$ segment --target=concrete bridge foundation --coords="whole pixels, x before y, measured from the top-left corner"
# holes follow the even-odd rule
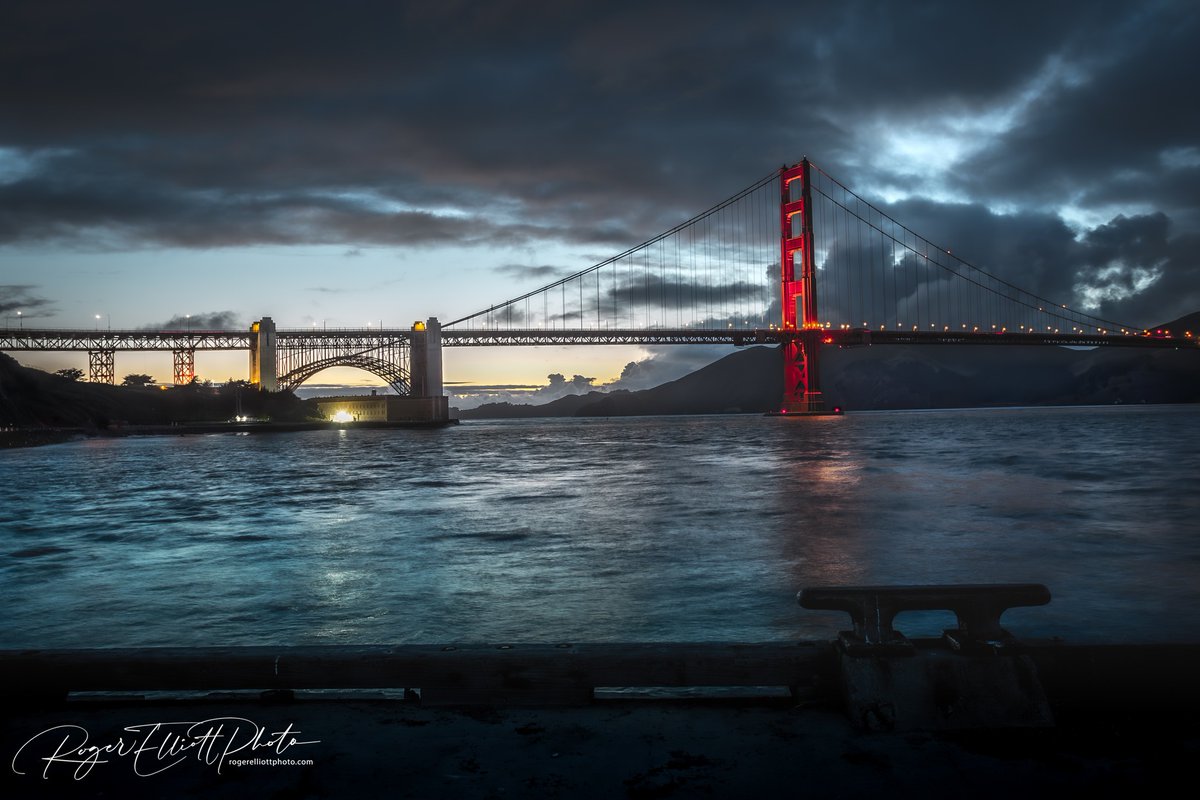
[[[249,373],[249,381],[265,391],[278,391],[278,371],[276,354],[277,344],[276,327],[271,317],[266,316],[250,326]]]

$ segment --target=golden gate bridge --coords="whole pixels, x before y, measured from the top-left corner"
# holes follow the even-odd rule
[[[277,329],[267,316],[247,330],[54,330],[23,328],[0,331],[0,351],[88,351],[90,380],[113,383],[116,351],[172,350],[174,383],[187,383],[195,376],[194,355],[197,350],[249,350],[251,381],[265,389],[294,388],[328,366],[353,366],[378,375],[402,396],[441,396],[441,346],[774,344],[784,349],[784,390],[781,413],[822,413],[819,356],[824,346],[895,344],[971,344],[1198,348],[1200,339],[1194,331],[1151,330],[1097,316],[1020,287],[906,227],[807,160],[774,171],[720,203],[650,239],[583,270],[440,326],[435,318],[406,329]]]

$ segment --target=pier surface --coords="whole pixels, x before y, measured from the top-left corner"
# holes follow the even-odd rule
[[[0,741],[4,758],[0,797],[267,797],[560,798],[825,797],[1097,797],[1146,795],[1190,774],[1200,752],[1194,677],[1200,656],[1197,646],[1071,647],[1049,643],[1029,647],[1055,716],[1051,727],[952,731],[862,731],[846,716],[824,646],[796,647],[794,667],[814,679],[794,689],[750,686],[758,670],[769,684],[781,674],[777,653],[789,646],[654,646],[660,661],[641,651],[647,679],[672,681],[679,668],[705,664],[700,680],[724,676],[743,685],[712,690],[688,678],[672,689],[599,688],[583,703],[555,689],[540,708],[536,696],[489,702],[471,695],[481,683],[461,684],[460,675],[507,682],[533,668],[546,677],[561,669],[589,683],[601,674],[627,674],[617,646],[500,646],[485,660],[477,648],[437,649],[437,665],[430,647],[283,649],[265,668],[311,684],[339,675],[350,688],[282,690],[255,678],[244,687],[129,691],[126,685],[205,683],[229,687],[260,671],[262,650],[228,651],[203,674],[194,651],[160,651],[157,660],[121,658],[120,651],[7,651],[0,660],[7,682]],[[383,683],[380,674],[395,669],[472,692],[431,701],[412,690],[361,687]],[[95,686],[55,698],[45,691],[67,684]]]

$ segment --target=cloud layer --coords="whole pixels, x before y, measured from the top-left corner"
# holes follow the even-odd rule
[[[1194,101],[1200,9],[1194,2],[927,3],[807,2],[619,2],[361,3],[338,11],[322,3],[215,2],[192,6],[142,1],[111,5],[7,2],[0,22],[0,245],[110,249],[310,244],[400,248],[554,245],[611,253],[644,240],[804,154],[933,240],[952,242],[975,263],[1071,303],[1092,302],[1103,316],[1153,324],[1200,308],[1200,106]],[[509,267],[514,276],[554,275],[552,266]]]

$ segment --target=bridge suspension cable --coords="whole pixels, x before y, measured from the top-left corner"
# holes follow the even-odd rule
[[[778,273],[777,172],[773,172],[724,201],[654,237],[590,267],[483,310],[445,323],[444,328],[536,330],[616,330],[766,328],[778,320]]]
[[[834,330],[865,328],[875,330],[927,332],[1110,334],[1140,333],[1140,329],[1078,310],[1024,289],[981,268],[901,224],[813,164],[812,178],[814,245],[818,282],[819,316],[822,327]]]
[[[780,326],[779,229],[780,173],[774,171],[722,202],[656,236],[592,266],[488,308],[446,323],[447,333],[470,330],[529,332],[570,331],[629,334],[639,331],[769,330]],[[917,333],[958,333],[1115,335],[1140,333],[1140,329],[1076,309],[1020,287],[918,234],[813,164],[811,183],[813,242],[819,327],[829,330],[863,329]]]

